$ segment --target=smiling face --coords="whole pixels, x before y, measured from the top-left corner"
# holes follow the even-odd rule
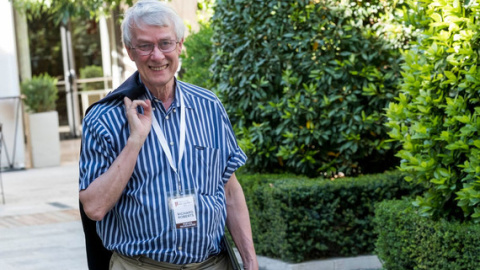
[[[173,51],[166,53],[160,51],[157,45],[161,40],[177,40],[174,30],[171,26],[161,27],[162,26],[142,25],[132,30],[132,38],[131,40],[132,48],[126,48],[131,60],[134,61],[140,74],[142,82],[146,85],[148,89],[154,93],[165,93],[173,91],[174,83],[174,77],[179,65],[179,58],[183,43],[183,39],[178,43]],[[140,55],[139,51],[133,48],[146,44],[155,44],[155,48],[150,55]]]

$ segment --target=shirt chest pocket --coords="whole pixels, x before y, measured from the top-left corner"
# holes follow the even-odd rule
[[[219,149],[202,146],[192,146],[192,173],[194,178],[196,182],[196,186],[200,194],[213,195],[217,192],[220,187],[221,182],[222,172],[220,168],[220,153]]]

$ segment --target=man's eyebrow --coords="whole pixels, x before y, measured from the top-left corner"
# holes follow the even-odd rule
[[[148,40],[149,41],[142,39],[137,39],[137,43],[151,43],[149,44],[154,43],[152,42]]]
[[[148,41],[146,37],[145,39],[143,38],[137,38],[137,42],[140,43],[155,43],[160,41],[171,40],[175,40],[177,39],[173,36],[168,36],[164,37],[155,41],[151,41],[149,38]]]

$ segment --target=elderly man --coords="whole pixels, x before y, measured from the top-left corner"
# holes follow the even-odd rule
[[[247,159],[238,145],[226,112],[219,100],[212,92],[180,81],[175,78],[184,39],[184,24],[174,11],[164,3],[152,0],[138,2],[126,12],[122,26],[124,44],[131,60],[135,62],[138,71],[107,97],[91,107],[84,119],[82,145],[80,161],[80,190],[79,195],[83,213],[96,223],[96,231],[106,249],[113,252],[110,262],[110,269],[232,269],[222,244],[226,223],[240,252],[245,269],[259,269],[252,240],[249,216],[242,189],[234,173]]]

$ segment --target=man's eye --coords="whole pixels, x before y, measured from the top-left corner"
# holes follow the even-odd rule
[[[148,51],[152,50],[153,46],[153,44],[145,44],[143,45],[139,45],[138,48],[143,51]]]
[[[169,47],[172,43],[171,41],[167,40],[165,41],[161,41],[160,44],[161,47]]]

